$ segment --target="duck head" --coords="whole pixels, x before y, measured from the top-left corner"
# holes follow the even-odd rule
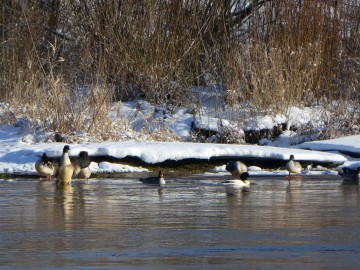
[[[79,157],[81,158],[88,157],[88,152],[86,151],[82,151],[79,153]]]
[[[241,174],[240,177],[241,180],[247,180],[249,176],[250,176],[248,172],[245,172]]]
[[[65,145],[63,149],[63,153],[68,153],[69,149],[70,151],[70,146],[69,145]]]
[[[226,170],[229,171],[235,170],[234,169],[235,165],[235,161],[230,161],[228,162],[227,162],[226,166]]]
[[[46,153],[43,153],[42,157],[41,157],[44,164],[47,164],[49,161],[49,159]]]

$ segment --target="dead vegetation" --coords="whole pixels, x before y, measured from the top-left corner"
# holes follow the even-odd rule
[[[357,108],[360,98],[360,6],[357,0],[321,1],[240,0],[234,1],[181,1],[177,0],[107,1],[90,0],[84,1],[65,1],[61,0],[37,1],[4,0],[0,10],[1,106],[4,111],[2,122],[12,123],[26,115],[31,119],[34,129],[71,134],[85,132],[102,140],[118,139],[130,127],[129,123],[117,124],[109,117],[112,101],[142,98],[154,104],[166,103],[175,106],[198,106],[188,93],[192,86],[220,85],[222,98],[229,105],[250,103],[254,113],[286,113],[291,106],[307,106],[322,105],[332,114],[323,133],[323,139],[356,133],[360,122]],[[162,140],[161,135],[174,137],[172,132],[161,127],[152,137]]]

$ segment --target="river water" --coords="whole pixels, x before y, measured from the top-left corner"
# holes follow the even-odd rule
[[[0,180],[0,269],[7,269],[354,269],[360,266],[360,203],[359,184],[344,184],[338,176],[323,176],[313,177],[305,176],[288,181],[283,177],[253,177],[251,189],[228,195],[221,183],[222,177],[202,175],[183,179],[171,178],[163,188],[146,186],[135,178],[113,179],[98,179],[74,182],[72,186],[58,190],[52,182],[39,182],[35,179]]]

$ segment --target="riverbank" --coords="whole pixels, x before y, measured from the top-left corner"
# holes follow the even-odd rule
[[[77,156],[80,151],[87,151],[92,159],[91,169],[94,175],[149,172],[155,171],[159,168],[164,168],[169,171],[188,171],[194,173],[215,172],[220,173],[225,172],[225,163],[230,160],[241,160],[249,166],[255,166],[264,171],[271,172],[283,168],[290,155],[294,154],[296,159],[302,163],[304,168],[312,163],[312,167],[318,171],[317,167],[335,169],[345,166],[357,167],[360,163],[360,159],[342,154],[341,150],[358,153],[358,145],[360,145],[360,136],[351,136],[334,140],[315,142],[309,142],[304,145],[308,150],[301,149],[302,145],[287,148],[283,147],[233,144],[221,144],[174,142],[139,142],[135,141],[92,143],[70,144],[70,156]],[[44,152],[53,158],[60,157],[65,144],[52,142],[33,144],[24,142],[19,128],[11,126],[2,125],[0,135],[0,173],[2,177],[17,176],[37,176],[34,165]],[[332,152],[324,151],[327,149]]]

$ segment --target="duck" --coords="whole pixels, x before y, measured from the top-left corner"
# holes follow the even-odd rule
[[[232,175],[234,179],[240,179],[241,174],[248,171],[247,166],[243,163],[239,161],[229,161],[226,165],[226,170],[230,172]]]
[[[161,186],[166,184],[165,180],[163,176],[163,174],[161,170],[159,170],[158,175],[159,176],[154,177],[142,178],[138,179],[143,183],[146,184],[155,185],[159,185]]]
[[[46,177],[46,180],[50,181],[55,173],[56,171],[56,163],[50,161],[49,158],[45,152],[44,152],[40,159],[36,161],[35,166],[36,171],[38,172],[40,176],[39,180],[45,180],[41,177]]]
[[[298,174],[300,174],[302,170],[302,167],[300,163],[296,161],[294,155],[290,155],[289,160],[286,164],[286,169],[289,173],[289,177],[291,174],[291,173]]]
[[[249,174],[248,172],[244,172],[240,175],[239,179],[225,180],[227,181],[221,182],[227,186],[232,187],[242,188],[243,187],[249,187],[251,183],[250,184],[250,180],[248,180],[249,176]]]
[[[78,179],[89,179],[91,175],[91,171],[89,167],[91,162],[91,158],[89,156],[87,151],[81,151],[78,156],[73,162],[74,168],[74,175],[72,175]]]
[[[57,185],[67,185],[71,184],[72,177],[74,172],[74,166],[71,161],[68,153],[70,149],[69,145],[65,145],[63,149],[63,153],[61,159],[60,164],[57,171],[57,182],[56,180]]]
[[[352,182],[360,181],[360,166],[356,168],[356,169],[348,167],[343,167],[341,172],[339,172],[339,175],[346,181],[354,181]]]

